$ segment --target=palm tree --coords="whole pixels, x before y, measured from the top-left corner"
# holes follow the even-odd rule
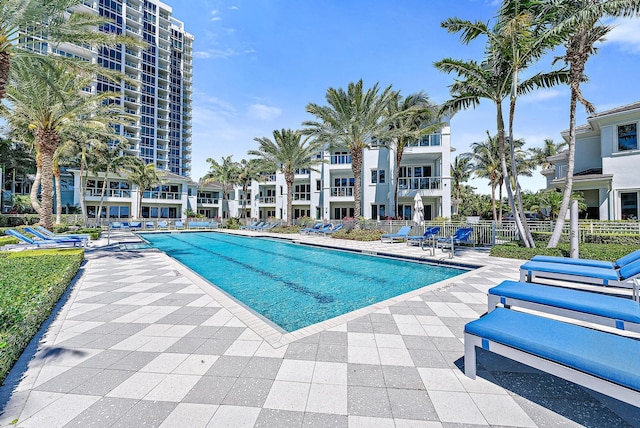
[[[128,178],[131,183],[137,186],[139,190],[138,205],[138,214],[137,218],[142,218],[142,200],[145,192],[161,184],[161,181],[153,163],[146,164],[139,158],[132,157],[129,164],[129,173]],[[100,215],[99,211],[96,215]]]
[[[473,163],[473,168],[474,174],[478,177],[488,179],[491,187],[491,209],[494,221],[498,220],[496,205],[496,189],[503,181],[503,177],[499,149],[498,138],[490,135],[489,131],[487,131],[487,140],[480,142],[474,142],[471,146],[472,151],[469,155]]]
[[[595,111],[594,106],[584,98],[580,87],[582,82],[586,81],[585,67],[588,60],[596,51],[594,44],[603,39],[613,27],[601,24],[601,19],[606,16],[627,17],[640,14],[640,2],[636,0],[561,0],[553,4],[554,8],[546,18],[552,25],[551,33],[562,36],[564,45],[566,49],[565,55],[561,57],[569,67],[569,80],[570,92],[568,165],[562,203],[554,230],[548,244],[548,248],[554,248],[558,245],[562,232],[572,193],[574,165],[575,161],[575,115],[578,101],[584,105],[589,114]]]
[[[456,202],[456,212],[453,214],[459,214],[459,207],[461,196],[461,186],[469,180],[473,171],[473,166],[471,161],[471,157],[466,154],[455,156],[454,162],[451,166],[452,187],[454,192],[454,199]]]
[[[321,106],[314,103],[309,103],[306,108],[307,112],[315,116],[317,120],[303,122],[303,126],[308,127],[302,133],[314,136],[319,143],[327,143],[331,149],[342,148],[349,150],[351,157],[351,165],[354,178],[354,230],[360,230],[362,173],[363,151],[374,137],[384,134],[388,129],[388,122],[384,120],[385,110],[395,95],[390,85],[380,93],[378,83],[364,92],[363,87],[363,80],[354,83],[350,82],[346,92],[341,88],[328,88],[326,95],[327,106]]]
[[[101,142],[93,148],[93,154],[96,160],[96,164],[94,165],[93,169],[104,173],[104,177],[99,206],[97,213],[101,214],[107,187],[107,183],[111,173],[115,174],[119,174],[132,164],[133,160],[132,156],[122,155],[129,142],[121,141],[114,145],[107,142]]]
[[[228,193],[232,190],[234,185],[238,183],[238,164],[232,160],[232,155],[226,157],[222,157],[220,163],[219,163],[211,157],[206,160],[210,165],[210,169],[203,179],[204,183],[208,183],[215,182],[221,184],[223,196],[222,218],[225,219],[225,207],[226,209],[228,218]]]
[[[264,167],[259,159],[249,159],[251,160],[242,159],[238,164],[238,169],[237,184],[242,186],[242,209],[239,218],[246,218],[246,205],[248,189],[252,182],[261,178]]]
[[[26,175],[35,171],[35,160],[30,148],[27,144],[9,139],[0,138],[0,168],[4,177],[3,183],[10,183],[12,196],[16,193],[15,183],[18,178],[26,177]],[[0,199],[2,196],[2,189],[0,189]]]
[[[436,107],[431,104],[426,94],[421,91],[403,98],[399,92],[394,92],[390,102],[387,107],[386,115],[389,120],[389,128],[387,133],[379,136],[386,141],[386,145],[395,153],[394,175],[393,179],[394,185],[394,212],[398,212],[397,205],[399,168],[401,164],[405,148],[422,136],[433,133],[442,128],[443,123],[432,123],[436,117]]]
[[[64,64],[45,64],[32,58],[24,57],[14,61],[11,76],[12,83],[7,89],[7,97],[10,103],[5,113],[13,132],[25,135],[21,140],[33,139],[37,155],[37,164],[40,175],[41,197],[40,207],[34,206],[40,215],[41,224],[48,229],[52,228],[52,207],[54,158],[56,151],[67,134],[76,133],[78,129],[90,127],[106,130],[110,123],[124,123],[132,120],[132,116],[124,114],[121,106],[107,102],[118,95],[110,93],[104,93],[96,95],[81,94],[82,89],[90,84],[93,76],[71,73]]]
[[[544,140],[544,144],[542,148],[537,147],[529,149],[532,164],[536,166],[540,166],[542,170],[550,168],[552,164],[547,160],[548,157],[553,156],[559,153],[567,147],[567,142],[563,140],[563,141],[559,143],[555,143],[552,139],[548,138]]]
[[[121,80],[117,73],[112,73],[98,65],[83,61],[72,61],[55,56],[43,56],[37,53],[42,40],[49,42],[63,42],[94,46],[111,46],[122,43],[132,46],[142,46],[141,42],[126,36],[94,30],[110,20],[96,14],[73,11],[70,15],[68,11],[82,4],[84,0],[1,0],[0,5],[0,101],[5,98],[10,68],[14,61],[27,57],[42,62],[62,61],[79,69],[99,71],[104,75],[114,79]]]
[[[291,225],[293,211],[292,207],[295,173],[296,169],[311,169],[315,165],[323,161],[315,156],[321,148],[323,144],[309,138],[302,138],[302,134],[298,130],[285,129],[273,131],[273,141],[267,137],[257,138],[253,139],[260,144],[258,150],[250,150],[247,154],[259,157],[267,168],[271,170],[279,170],[284,176],[287,187],[287,216],[286,221],[288,225]]]

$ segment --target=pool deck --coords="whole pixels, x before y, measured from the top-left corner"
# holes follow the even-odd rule
[[[486,352],[478,351],[478,379],[472,380],[463,375],[463,325],[486,312],[486,290],[505,279],[518,279],[519,260],[490,258],[486,249],[462,248],[451,261],[480,267],[468,273],[292,333],[282,333],[166,255],[154,250],[122,250],[118,243],[138,241],[131,232],[119,231],[92,243],[86,253],[86,263],[57,310],[0,389],[0,426],[26,427],[254,427],[458,427],[481,426],[539,427],[554,426],[640,426],[640,409],[609,398],[518,363]],[[449,256],[438,249],[435,256],[404,243],[356,242],[322,237],[297,235],[286,237],[309,243],[450,262]]]

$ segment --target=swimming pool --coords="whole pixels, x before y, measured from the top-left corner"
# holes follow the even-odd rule
[[[464,269],[404,261],[349,252],[332,250],[267,239],[240,236],[214,232],[199,232],[195,233],[166,233],[144,234],[144,238],[152,245],[179,261],[204,278],[285,330],[290,332],[452,277],[468,271]]]

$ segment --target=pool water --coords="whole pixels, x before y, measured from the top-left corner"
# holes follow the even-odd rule
[[[274,323],[290,332],[440,281],[459,275],[467,271],[463,269],[411,262],[341,251],[330,250],[273,240],[211,232],[192,233],[144,234],[144,238],[153,246],[163,251]]]

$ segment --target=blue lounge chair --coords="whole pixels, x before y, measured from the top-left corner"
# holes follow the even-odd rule
[[[176,220],[174,223],[175,230],[176,229],[184,229],[184,225],[182,221],[180,220]]]
[[[121,229],[125,228],[125,226],[122,222],[118,222],[116,221],[114,222],[110,222],[109,227],[111,229]]]
[[[470,238],[473,232],[473,228],[462,227],[457,229],[453,235],[449,237],[443,237],[438,239],[436,244],[444,251],[448,249],[450,252],[450,259],[455,255],[455,246],[463,244],[473,244],[475,248],[475,241],[471,240]]]
[[[130,222],[129,224],[129,228],[132,229],[142,229],[142,222],[138,221],[134,222]]]
[[[579,320],[628,331],[640,332],[640,304],[630,299],[577,290],[544,285],[511,281],[504,281],[500,284],[490,289],[488,293],[488,311],[490,312],[501,304],[506,307],[514,307],[523,308]]]
[[[441,229],[439,226],[432,226],[426,228],[424,235],[412,236],[407,237],[407,245],[419,245],[424,251],[424,246],[425,242],[431,241],[435,243],[435,239],[439,233]]]
[[[48,239],[59,238],[69,238],[73,237],[78,238],[85,239],[89,240],[91,236],[90,234],[66,234],[62,235],[60,234],[56,234],[50,231],[42,226],[36,226],[35,229],[39,231],[44,235],[46,235]]]
[[[257,225],[253,226],[249,226],[248,225],[247,230],[258,230],[260,229],[268,223],[262,221],[257,224]]]
[[[25,235],[14,230],[7,230],[6,234],[13,236],[17,238],[21,241],[29,246],[35,246],[36,248],[45,247],[68,246],[82,246],[82,241],[78,240],[68,241],[46,240],[35,240],[30,238]]]
[[[387,241],[392,243],[396,241],[396,240],[403,241],[407,239],[408,235],[412,228],[412,226],[402,226],[398,232],[393,234],[383,234],[381,237],[381,241],[383,242]]]
[[[25,231],[33,235],[38,239],[48,241],[46,240],[51,240],[63,243],[69,243],[80,242],[83,246],[87,244],[88,238],[72,237],[50,237],[41,232],[40,231],[30,227],[25,227]]]
[[[168,229],[169,226],[167,221],[158,221],[156,227],[159,229]]]
[[[147,221],[145,224],[145,229],[155,229],[156,225],[155,222],[151,221]]]
[[[311,231],[310,234],[322,234],[326,232],[331,230],[333,227],[333,225],[329,223],[330,224],[325,224],[320,228],[317,230]]]
[[[637,366],[638,356],[640,356],[640,341],[631,338],[609,333],[530,314],[498,308],[483,317],[466,325],[464,331],[465,352],[464,357],[465,374],[474,380],[476,375],[476,347],[501,355],[636,406],[640,403],[640,372]]]
[[[313,227],[309,227],[301,229],[299,232],[300,233],[304,234],[308,233],[312,233],[318,231],[323,225],[322,221],[318,223],[316,223]]]
[[[614,269],[623,267],[628,264],[637,260],[640,260],[640,249],[639,249],[620,258],[613,262],[588,259],[579,259],[562,257],[537,255],[532,258],[531,261],[540,262],[546,262],[570,264],[580,266],[587,266],[603,268],[612,268]]]
[[[238,228],[241,230],[249,229],[258,225],[261,222],[256,221],[249,225],[241,226]]]
[[[274,228],[279,226],[279,222],[275,222],[273,223],[267,224],[258,230],[264,231],[269,230],[270,230]]]
[[[564,281],[579,282],[594,285],[610,286],[626,288],[633,288],[633,278],[640,278],[640,259],[627,264],[620,268],[608,268],[548,262],[528,261],[520,267],[520,282],[535,282],[539,278]]]
[[[335,227],[323,232],[322,231],[323,236],[332,235],[332,234],[341,230],[344,228],[344,224],[341,223],[341,224],[336,225]]]

